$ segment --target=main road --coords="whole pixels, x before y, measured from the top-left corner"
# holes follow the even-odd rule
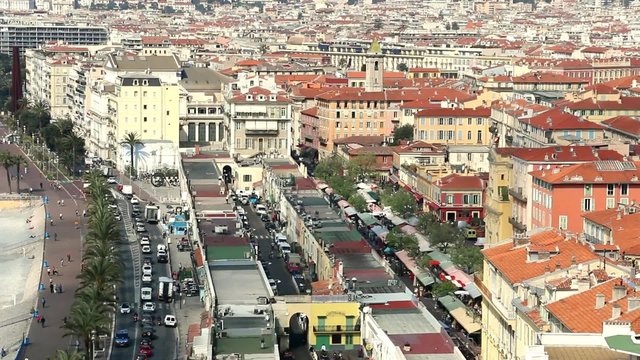
[[[132,314],[120,314],[119,307],[116,318],[116,330],[128,329],[131,339],[129,347],[114,347],[112,354],[112,359],[125,360],[134,359],[137,354],[141,338],[141,332],[140,323],[133,322],[133,313],[137,312],[141,317],[143,315],[140,298],[142,257],[149,256],[153,259],[153,281],[150,285],[153,289],[153,301],[156,305],[156,311],[153,316],[163,319],[166,314],[175,314],[173,303],[158,302],[157,298],[158,284],[158,277],[162,276],[171,277],[169,264],[157,263],[156,248],[158,244],[165,243],[162,237],[162,230],[160,225],[146,224],[151,244],[152,254],[142,254],[138,238],[134,228],[135,222],[131,216],[132,208],[130,202],[124,198],[121,194],[116,192],[117,205],[122,215],[122,245],[119,249],[123,266],[123,281],[118,290],[119,305],[124,302],[132,305]],[[176,358],[177,350],[177,329],[155,325],[155,339],[152,344],[155,358],[171,360]],[[141,203],[140,207],[144,210],[145,203]],[[144,214],[138,216],[144,218]]]

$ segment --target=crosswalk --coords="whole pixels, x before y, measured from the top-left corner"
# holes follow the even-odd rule
[[[271,235],[254,235],[253,238],[255,239],[262,240],[260,239],[265,239],[269,240],[273,238],[272,237]]]

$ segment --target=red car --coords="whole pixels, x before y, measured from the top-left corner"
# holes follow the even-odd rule
[[[141,355],[143,355],[149,357],[153,356],[153,352],[152,348],[148,345],[144,345],[140,346],[138,354]]]

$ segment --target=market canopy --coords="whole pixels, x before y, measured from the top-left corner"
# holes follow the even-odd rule
[[[418,266],[416,263],[409,255],[405,250],[403,250],[395,253],[397,258],[403,263],[408,270],[412,272],[417,279],[422,285],[427,286],[432,284],[436,281],[430,274]]]
[[[368,213],[359,213],[358,216],[363,223],[367,226],[371,226],[377,224],[378,224],[378,219],[375,218],[372,214]]]
[[[469,310],[465,307],[457,308],[451,311],[450,312],[451,316],[455,319],[457,323],[463,327],[467,333],[471,334],[481,330],[482,326],[481,323],[475,321],[474,318],[469,315]]]

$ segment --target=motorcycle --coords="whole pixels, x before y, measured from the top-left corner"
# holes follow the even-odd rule
[[[139,317],[137,313],[136,312],[133,316],[134,323],[135,321],[136,323],[139,319]]]

